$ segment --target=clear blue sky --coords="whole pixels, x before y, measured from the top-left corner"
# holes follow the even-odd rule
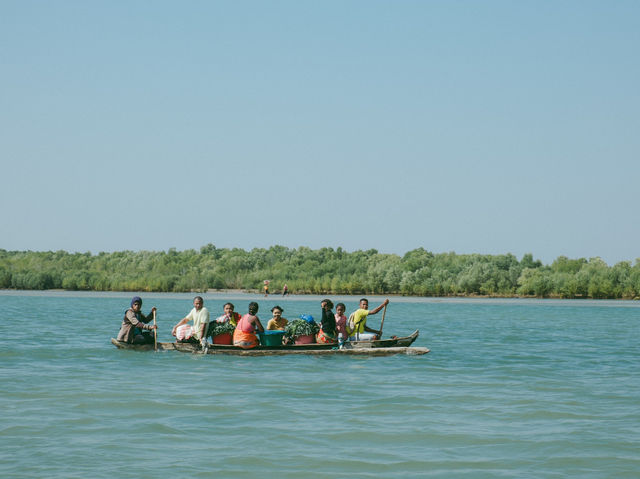
[[[640,257],[639,195],[640,163],[640,1],[189,1],[1,1],[0,6],[0,249],[90,251],[197,249],[206,244],[247,249],[272,245],[369,249],[401,255],[419,246],[434,252],[532,255],[548,264],[561,254],[572,258],[600,256],[610,264]]]

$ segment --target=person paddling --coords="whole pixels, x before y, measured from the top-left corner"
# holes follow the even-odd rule
[[[154,340],[153,336],[148,332],[157,329],[157,325],[149,324],[153,319],[153,314],[157,311],[157,307],[152,307],[151,312],[146,317],[141,311],[142,299],[135,295],[132,299],[130,308],[126,310],[120,330],[117,337],[118,341],[135,344],[152,344]]]
[[[381,310],[390,302],[386,299],[377,307],[372,310],[368,311],[368,299],[362,298],[359,304],[359,309],[352,313],[349,319],[348,330],[352,339],[361,340],[372,340],[381,335],[381,331],[370,328],[366,325],[368,316],[378,313]]]

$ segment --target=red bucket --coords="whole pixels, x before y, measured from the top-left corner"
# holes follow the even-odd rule
[[[212,341],[213,339],[213,344],[230,345],[232,344],[232,334],[230,333],[224,333],[214,336],[213,335]]]
[[[312,335],[301,335],[296,337],[295,340],[295,344],[308,344],[315,343],[315,335],[311,334]]]

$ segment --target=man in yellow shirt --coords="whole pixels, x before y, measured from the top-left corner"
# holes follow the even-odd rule
[[[370,328],[366,325],[368,315],[376,314],[385,306],[390,302],[387,298],[377,307],[372,310],[368,311],[368,300],[365,298],[361,298],[359,305],[359,309],[352,314],[349,320],[349,324],[348,328],[350,336],[358,335],[359,339],[374,339],[373,335],[381,336],[381,331]],[[368,335],[364,332],[373,333]]]

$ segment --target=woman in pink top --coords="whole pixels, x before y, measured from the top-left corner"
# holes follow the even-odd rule
[[[259,319],[256,315],[259,308],[257,303],[251,302],[249,305],[249,312],[240,319],[234,333],[233,340],[233,344],[244,349],[248,349],[256,347],[259,343],[255,331],[264,332],[264,329]]]

